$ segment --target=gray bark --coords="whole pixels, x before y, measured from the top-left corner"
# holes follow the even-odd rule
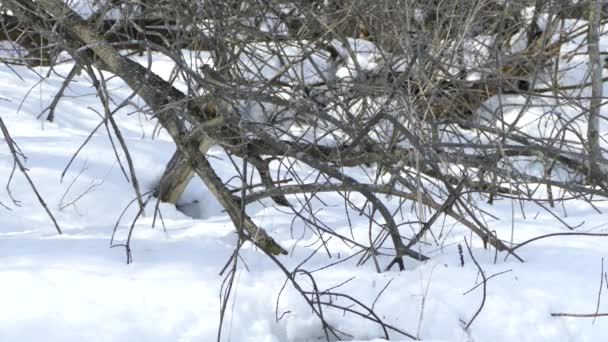
[[[602,100],[603,85],[602,76],[602,62],[599,50],[600,27],[601,11],[601,1],[595,0],[590,3],[589,14],[588,43],[589,62],[591,73],[591,79],[592,97],[590,101],[587,137],[590,157],[591,161],[590,169],[592,178],[597,179],[602,174],[598,163],[602,157],[599,142],[599,132],[600,108]]]
[[[186,156],[179,151],[176,151],[168,163],[164,173],[155,192],[155,196],[163,202],[175,204],[194,175],[194,171],[190,165]]]

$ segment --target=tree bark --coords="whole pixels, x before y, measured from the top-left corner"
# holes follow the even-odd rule
[[[588,43],[589,64],[591,70],[592,96],[590,102],[587,136],[590,158],[591,156],[590,166],[592,181],[600,178],[601,170],[598,163],[602,158],[599,140],[599,132],[600,108],[602,100],[603,85],[602,76],[602,62],[599,49],[600,28],[601,6],[601,1],[595,0],[590,3],[589,12]]]
[[[165,171],[155,191],[155,196],[163,202],[174,204],[176,204],[179,198],[194,175],[194,171],[190,165],[186,156],[178,150],[174,154],[166,166]]]

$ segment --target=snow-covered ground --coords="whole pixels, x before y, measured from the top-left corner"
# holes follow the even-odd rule
[[[22,175],[16,171],[9,188],[18,205],[13,202],[4,186],[12,171],[12,157],[4,141],[0,138],[0,202],[11,209],[0,208],[0,341],[215,341],[219,320],[221,286],[224,277],[219,275],[238,241],[231,221],[199,180],[192,180],[180,204],[199,218],[193,219],[169,205],[160,204],[163,222],[152,227],[154,202],[148,205],[145,216],[134,226],[133,263],[127,265],[124,247],[109,248],[114,225],[135,194],[117,162],[103,125],[78,155],[62,179],[61,174],[75,152],[101,120],[96,111],[103,112],[89,83],[81,76],[72,84],[59,104],[54,124],[37,118],[60,87],[62,79],[54,76],[40,83],[35,71],[45,75],[49,70],[14,67],[19,76],[0,65],[0,115],[27,159],[29,174],[65,233],[59,236]],[[443,229],[443,247],[426,246],[423,251],[433,259],[423,264],[407,259],[406,271],[377,273],[371,262],[357,267],[358,255],[328,269],[312,273],[320,290],[334,287],[373,308],[386,323],[427,341],[606,341],[608,334],[608,318],[551,318],[551,312],[592,313],[596,310],[602,258],[608,256],[608,238],[588,237],[558,237],[540,240],[519,250],[525,264],[484,249],[478,238],[472,238],[472,252],[487,277],[503,272],[487,282],[487,296],[483,309],[466,333],[463,327],[470,321],[483,299],[482,285],[468,292],[482,280],[475,264],[464,248],[465,266],[461,267],[457,245],[471,238],[470,232],[446,220]],[[289,283],[281,293],[286,277],[264,254],[247,244],[241,252],[246,267],[241,263],[224,323],[222,341],[316,341],[324,338],[323,327],[297,291]],[[166,134],[153,135],[155,124],[131,107],[115,115],[129,147],[143,192],[152,191],[175,147]],[[267,203],[249,208],[250,215],[291,253],[281,258],[291,271],[319,246],[304,224]],[[517,243],[542,234],[567,231],[561,223],[543,210],[502,199],[492,209],[501,219],[488,218],[487,226]],[[599,200],[594,203],[601,214],[583,201],[569,201],[556,213],[573,227],[584,221],[584,231],[606,232],[608,204]],[[353,340],[377,341],[385,335],[379,326],[341,310],[324,309],[326,320],[338,329],[350,333]],[[351,235],[340,196],[328,194],[322,196],[328,205],[318,215],[334,229]],[[321,250],[302,267],[309,271],[352,256],[354,249],[339,241],[328,241],[332,248],[331,258]],[[219,148],[213,148],[211,162],[227,181],[232,175],[232,164]],[[118,225],[114,244],[123,244],[136,211],[132,205]],[[365,240],[369,231],[367,219],[351,212],[352,236]],[[110,91],[117,97],[126,96],[129,90],[116,78],[110,82]],[[170,66],[157,60],[154,71],[167,77]],[[353,302],[332,296],[333,303],[349,306]],[[405,336],[389,331],[391,339],[410,340]],[[608,312],[607,298],[600,303],[599,312]],[[56,71],[67,75],[70,65],[62,65]],[[407,207],[403,220],[416,217]],[[302,285],[312,286],[304,275],[299,275]],[[440,219],[436,229],[442,230]]]

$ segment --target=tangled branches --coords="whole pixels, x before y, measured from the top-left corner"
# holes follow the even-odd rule
[[[276,257],[288,251],[247,214],[246,207],[266,197],[307,224],[326,250],[328,237],[339,239],[359,250],[362,264],[371,260],[378,271],[406,267],[405,257],[418,261],[429,260],[420,246],[424,236],[431,235],[439,247],[433,227],[442,215],[450,217],[489,245],[522,261],[504,236],[496,236],[486,224],[481,204],[504,198],[533,203],[547,211],[570,197],[607,196],[606,161],[598,144],[581,133],[588,117],[597,118],[597,100],[588,108],[579,104],[586,99],[579,88],[560,83],[578,57],[588,23],[568,18],[577,17],[565,1],[561,6],[538,0],[531,18],[523,18],[524,2],[479,1],[474,4],[460,1],[391,1],[369,2],[251,0],[243,2],[153,1],[103,1],[85,18],[60,0],[3,0],[3,37],[26,51],[17,62],[31,65],[59,63],[60,52],[67,51],[75,65],[56,100],[80,69],[88,74],[106,108],[108,121],[118,135],[118,128],[108,109],[104,80],[95,76],[100,69],[123,79],[176,144],[176,150],[154,195],[161,200],[175,203],[192,176],[200,177],[229,215],[237,231],[239,242],[231,261],[236,268],[238,249],[246,240],[254,244],[276,263],[322,321],[322,307],[333,307],[363,316],[387,329],[414,337],[382,322],[369,307],[349,296],[363,311],[333,303],[325,298],[346,294],[301,288],[295,275],[311,275],[299,268],[289,272]],[[346,216],[350,210],[369,219],[369,242],[361,240],[333,229],[316,216],[322,193],[335,193],[343,200]],[[205,155],[213,145],[222,147],[230,157],[242,158],[243,164],[234,163],[241,182],[238,196],[221,179]],[[151,70],[153,54],[168,56],[175,65],[170,78],[161,78]],[[417,220],[411,223],[398,215],[409,202]],[[129,57],[146,52],[150,61],[146,67]],[[128,165],[141,210],[144,205],[132,168]],[[327,338],[341,334],[323,321]],[[255,185],[247,174],[255,174],[261,183]],[[113,9],[120,12],[119,18],[109,17]],[[602,85],[595,74],[591,83]],[[129,148],[119,139],[126,156]],[[382,257],[389,257],[389,264],[381,264]]]

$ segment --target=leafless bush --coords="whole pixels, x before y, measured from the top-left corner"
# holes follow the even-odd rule
[[[497,250],[522,260],[503,236],[496,236],[484,223],[479,204],[503,198],[532,203],[552,214],[554,205],[572,198],[608,195],[605,160],[597,142],[580,133],[587,122],[596,122],[601,93],[585,94],[584,86],[602,84],[599,52],[593,51],[593,72],[580,84],[565,84],[560,80],[586,51],[584,39],[597,39],[599,24],[605,21],[601,6],[590,12],[577,1],[391,1],[252,0],[248,1],[97,1],[90,16],[81,16],[60,0],[3,0],[3,38],[19,46],[18,58],[6,58],[5,63],[53,66],[61,62],[59,52],[68,52],[76,66],[92,78],[106,112],[104,121],[119,140],[121,150],[129,154],[107,105],[109,95],[95,70],[106,70],[122,78],[147,105],[146,109],[174,139],[177,149],[156,191],[157,198],[174,203],[194,174],[201,178],[228,212],[239,234],[237,248],[227,267],[226,304],[237,265],[239,248],[246,240],[256,245],[274,261],[323,322],[327,338],[345,336],[324,320],[323,308],[332,306],[323,296],[342,295],[299,286],[296,276],[312,277],[301,265],[293,271],[285,268],[277,256],[288,252],[246,215],[245,206],[268,197],[307,224],[323,243],[330,237],[344,240],[360,249],[360,263],[372,262],[380,272],[395,265],[404,270],[404,255],[419,261],[429,259],[416,248],[424,234],[434,235],[434,222],[446,214]],[[339,193],[347,209],[368,217],[374,236],[368,241],[357,241],[334,230],[315,216],[320,193]],[[241,176],[239,195],[220,180],[204,154],[216,144],[232,156],[243,158],[234,167]],[[170,79],[162,79],[149,70],[153,54],[164,54],[176,63]],[[389,203],[389,198],[399,198],[400,208],[410,204],[419,220],[405,223]],[[347,310],[394,330],[354,298],[348,298],[359,306]],[[370,173],[368,182],[355,178],[348,168],[359,168]],[[314,181],[304,181],[297,170],[304,166],[315,174]],[[129,54],[147,54],[148,66],[135,62]],[[367,203],[363,207],[352,201],[353,192],[362,195]],[[279,163],[284,173],[272,174],[269,163]],[[257,173],[263,184],[251,184],[249,174]],[[531,172],[524,165],[540,165],[543,173]],[[381,254],[393,258],[388,265],[379,264]],[[181,92],[174,85],[183,81],[189,90]],[[143,209],[140,192],[135,181],[134,188]],[[200,72],[206,63],[213,71]],[[129,162],[130,178],[137,180]]]

